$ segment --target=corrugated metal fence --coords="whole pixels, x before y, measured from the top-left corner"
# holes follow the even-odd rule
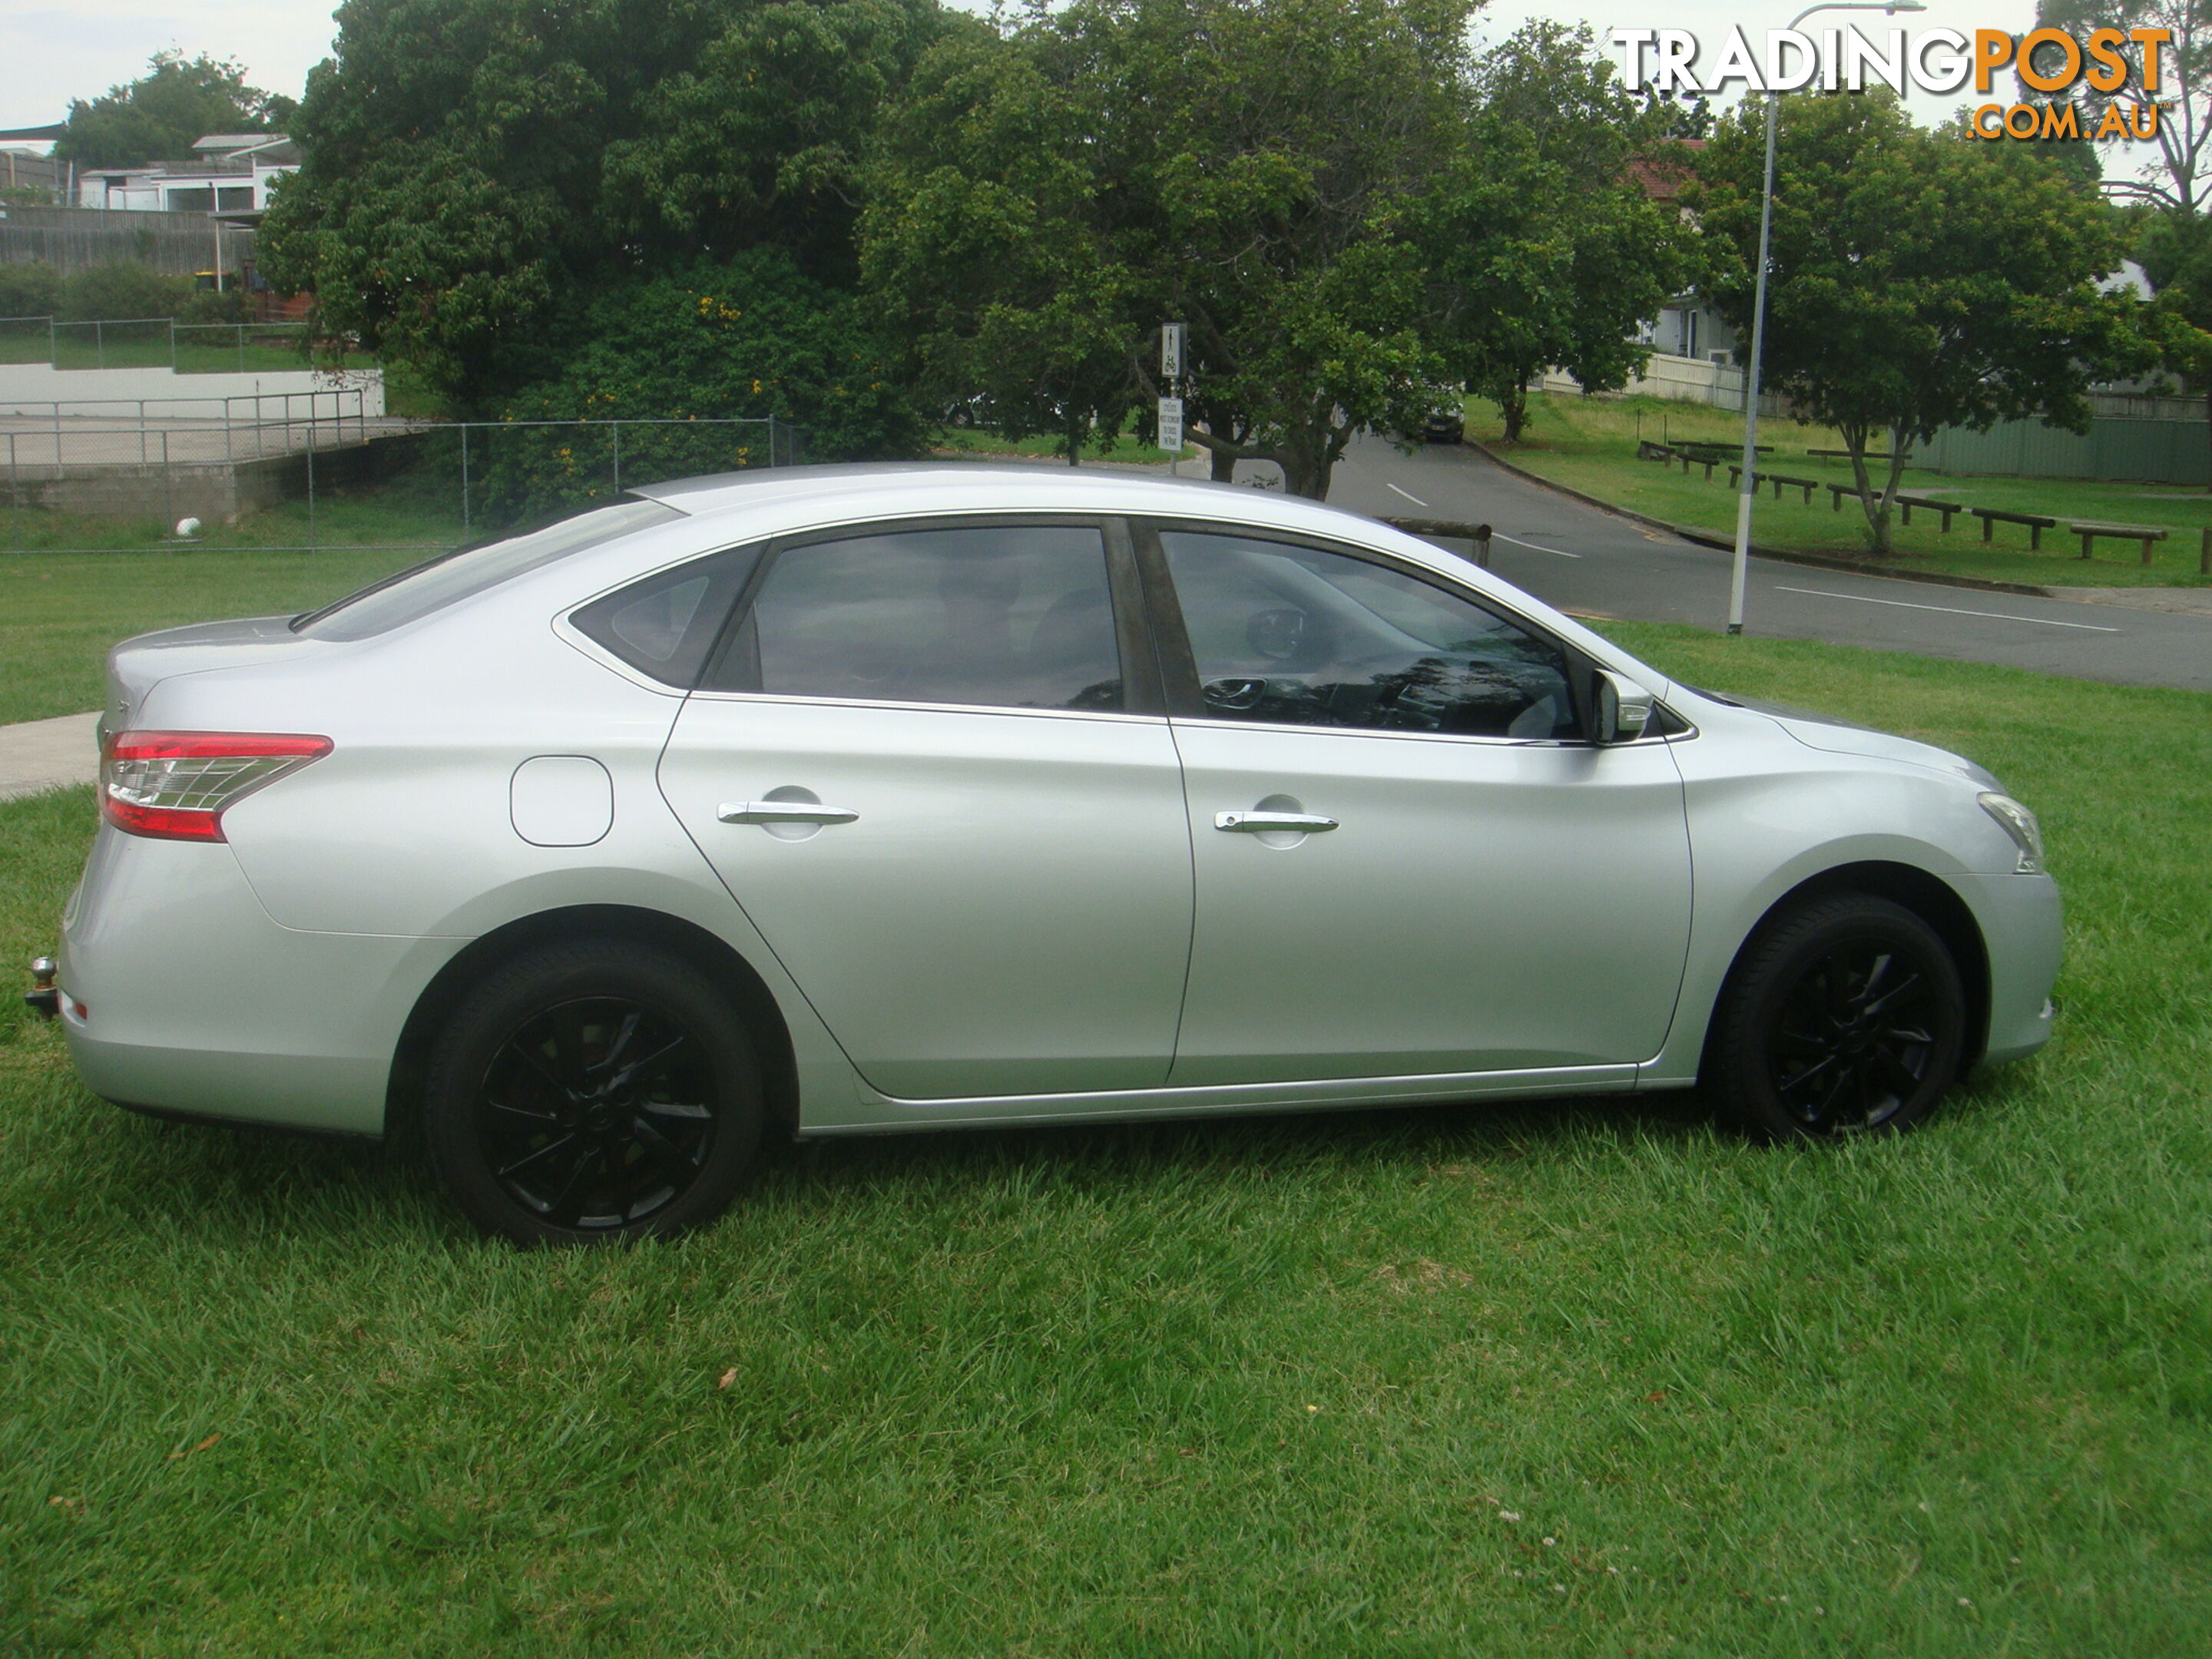
[[[2203,485],[2212,481],[2212,448],[2206,421],[2098,416],[2087,434],[2076,434],[2033,421],[2003,422],[1980,434],[1962,428],[1947,428],[1915,457],[1920,465],[1945,472]]]
[[[10,206],[0,210],[0,263],[36,262],[52,265],[67,273],[111,263],[139,264],[184,276],[217,268],[235,271],[253,258],[255,234],[227,224],[219,228],[207,214]],[[220,267],[216,258],[218,234],[222,255]]]

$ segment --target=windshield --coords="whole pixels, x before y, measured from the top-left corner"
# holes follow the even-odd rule
[[[365,639],[418,620],[451,605],[557,560],[622,536],[682,518],[684,514],[655,501],[632,500],[589,511],[533,532],[445,554],[386,578],[333,604],[295,619],[291,626],[300,635],[322,640],[347,641]]]

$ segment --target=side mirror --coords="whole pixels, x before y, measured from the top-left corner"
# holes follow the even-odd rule
[[[1642,736],[1653,714],[1653,695],[1626,677],[1599,668],[1594,674],[1593,741],[1601,745],[1628,742]]]

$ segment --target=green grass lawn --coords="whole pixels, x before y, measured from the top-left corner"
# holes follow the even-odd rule
[[[2135,543],[2100,542],[2094,559],[2081,560],[2079,541],[2061,529],[2044,532],[2041,550],[2031,552],[2026,527],[2000,524],[1990,544],[1981,542],[1982,521],[1960,514],[1947,535],[1935,515],[1917,514],[1911,527],[1893,523],[1898,568],[2044,586],[2195,586],[2212,583],[2199,569],[2201,531],[2212,522],[2212,494],[2177,486],[1938,474],[1907,466],[1902,486],[1948,501],[2057,517],[2169,526],[2172,532],[2144,567]],[[1741,418],[1707,406],[1656,398],[1587,398],[1568,394],[1538,394],[1521,443],[1497,452],[1537,475],[1667,522],[1734,536],[1737,501],[1723,467],[1706,483],[1702,472],[1636,459],[1637,441],[1732,443],[1740,459]],[[1825,488],[1807,505],[1801,491],[1786,488],[1779,502],[1768,487],[1755,507],[1754,544],[1842,557],[1869,558],[1864,511],[1848,499],[1838,512]],[[1827,428],[1776,419],[1761,422],[1760,437],[1774,449],[1764,464],[1771,472],[1849,483],[1849,462],[1810,459],[1807,449],[1841,447],[1841,438]],[[1470,398],[1469,437],[1495,445],[1502,430],[1494,404]]]
[[[0,1652],[503,1654],[2165,1655],[2212,1646],[2212,915],[2203,836],[2212,815],[2212,699],[1837,647],[1610,624],[1667,672],[1916,732],[1974,755],[2042,813],[2070,910],[2064,1018],[2050,1050],[1978,1079],[1924,1131],[1898,1141],[1802,1153],[1757,1152],[1716,1132],[1680,1097],[839,1143],[781,1153],[727,1220],[690,1241],[617,1253],[524,1255],[471,1239],[416,1170],[373,1152],[135,1119],[84,1095],[52,1029],[0,1012]],[[92,824],[85,791],[0,805],[0,960],[49,945]]]
[[[109,646],[130,635],[193,622],[311,609],[430,555],[420,550],[353,550],[329,546],[315,553],[270,552],[237,543],[228,546],[76,553],[47,552],[0,556],[0,725],[98,708],[104,693],[104,663]],[[264,547],[301,528],[283,514],[271,512],[244,521]],[[117,539],[139,531],[125,526],[115,529]]]

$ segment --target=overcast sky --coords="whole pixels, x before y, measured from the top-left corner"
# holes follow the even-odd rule
[[[190,3],[161,3],[159,0],[75,0],[66,6],[31,0],[7,0],[0,8],[0,126],[29,125],[60,119],[72,97],[91,97],[139,75],[151,53],[165,46],[242,59],[254,84],[297,96],[309,68],[327,53],[333,27],[325,0],[190,0]],[[1615,26],[1683,27],[1696,34],[1706,56],[1717,53],[1729,26],[1741,26],[1756,45],[1761,30],[1784,26],[1801,7],[1787,0],[1662,0],[1656,6],[1613,0],[1495,0],[1478,27],[1486,38],[1502,38],[1527,16],[1540,15],[1590,22],[1603,40]],[[2033,25],[2033,0],[1930,0],[1927,13],[1895,20],[1917,30],[1946,26],[1968,34],[1976,27],[2024,31]],[[1958,99],[1914,93],[1913,107],[1923,121],[1942,118]],[[1831,14],[1811,25],[1856,21],[1870,35],[1891,24],[1879,14]],[[988,9],[988,0],[973,0],[974,9]]]

